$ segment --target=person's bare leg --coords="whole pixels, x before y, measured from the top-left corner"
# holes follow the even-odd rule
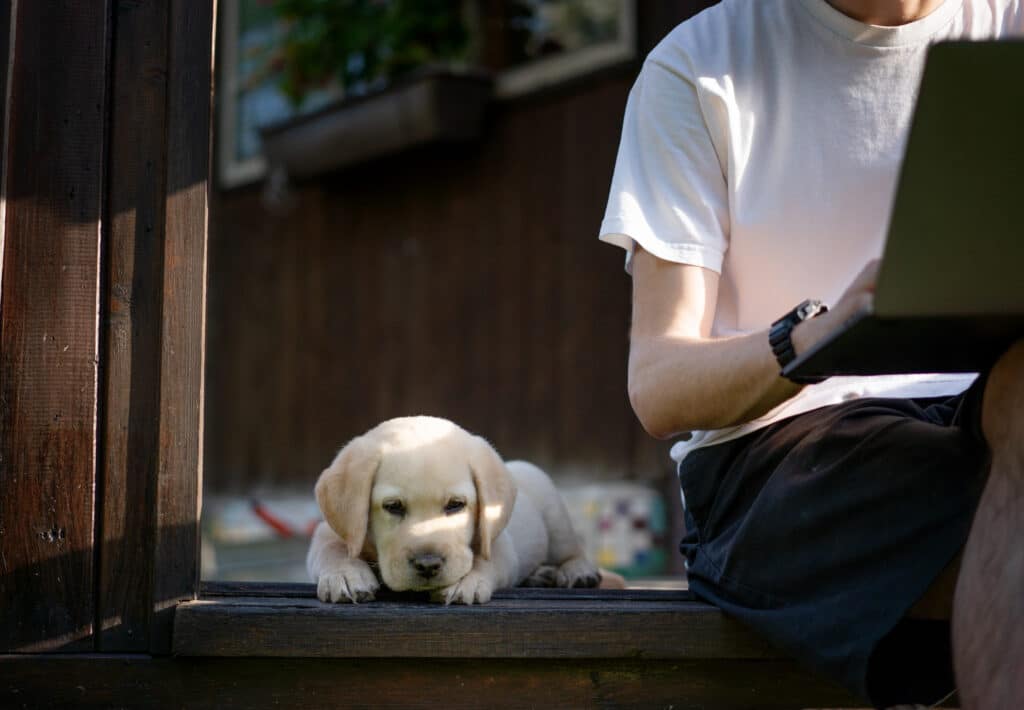
[[[982,428],[992,453],[990,473],[964,551],[954,600],[953,627],[954,665],[963,709],[999,710],[1024,707],[1024,589],[1024,340],[1020,340],[1004,354],[991,372],[984,394],[982,410]]]

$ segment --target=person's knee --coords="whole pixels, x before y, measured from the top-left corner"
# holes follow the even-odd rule
[[[1016,341],[999,359],[991,370],[984,392],[982,410],[982,428],[987,442],[994,451],[1007,446],[1024,446],[1024,338]]]

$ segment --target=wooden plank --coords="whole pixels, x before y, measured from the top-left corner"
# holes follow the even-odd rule
[[[164,233],[166,80],[167,76],[167,5],[157,0],[117,4],[112,53],[112,104],[110,134],[108,264],[104,318],[105,359],[103,435],[104,453],[100,475],[103,495],[97,608],[100,628],[97,649],[105,651],[143,651],[148,650],[152,581],[158,439],[157,421],[160,415],[161,318]]]
[[[560,302],[561,344],[558,357],[560,397],[557,421],[561,459],[573,459],[587,479],[621,481],[650,471],[630,471],[633,415],[627,396],[626,364],[628,359],[631,288],[631,280],[625,272],[623,250],[596,243],[619,142],[605,137],[620,135],[621,111],[601,110],[622,100],[620,86],[606,83],[568,98],[563,131],[568,140],[560,140],[555,162],[563,172],[559,181],[559,237],[557,248],[562,286]],[[604,331],[596,335],[592,319],[600,313]],[[607,362],[622,363],[621,369],[613,375],[607,371]],[[592,118],[583,122],[576,120],[581,114]]]
[[[564,294],[558,248],[561,238],[557,215],[561,175],[557,159],[560,143],[568,138],[564,133],[565,110],[560,102],[527,104],[509,119],[516,124],[509,128],[519,133],[518,141],[526,159],[519,158],[512,167],[516,174],[518,185],[509,187],[519,195],[519,206],[523,214],[522,235],[527,247],[522,251],[523,267],[526,274],[520,304],[520,332],[524,340],[521,347],[520,379],[522,391],[521,419],[516,423],[524,425],[518,437],[522,450],[517,456],[531,460],[553,473],[556,466],[570,468],[574,462],[573,456],[560,460],[559,437],[558,416],[561,412],[559,405],[563,395],[558,369],[559,355],[564,345],[559,305]],[[585,416],[590,413],[576,412],[573,416]]]
[[[0,60],[0,103],[4,107],[0,115],[0,176],[4,175],[4,166],[6,162],[6,135],[9,98],[8,94],[9,84],[9,74],[13,66],[12,42],[13,38],[11,30],[14,25],[12,18],[13,9],[11,0],[0,0]],[[0,223],[0,261],[2,261],[3,249],[3,227]],[[3,211],[6,207],[0,206],[0,221],[3,221]]]
[[[629,589],[621,590],[599,589],[525,588],[513,588],[495,592],[494,599],[539,600],[551,599],[565,601],[595,600],[609,602],[654,601],[667,602],[671,601],[688,602],[698,601],[696,595],[684,588],[676,589]],[[273,597],[316,598],[316,586],[309,583],[242,582],[213,582],[207,581],[200,584],[201,597]],[[381,599],[400,600],[410,596],[381,590],[377,596]]]
[[[493,356],[486,363],[494,384],[488,393],[489,398],[501,405],[492,408],[486,436],[508,458],[530,458],[535,454],[523,445],[525,404],[522,361],[530,331],[523,328],[528,325],[520,316],[525,292],[534,276],[526,270],[524,255],[530,247],[525,238],[524,225],[530,218],[524,213],[519,186],[520,173],[512,168],[516,162],[516,156],[532,150],[527,136],[512,130],[507,120],[494,126],[485,143],[479,167],[472,183],[465,186],[467,192],[474,184],[494,186],[495,192],[489,200],[478,200],[480,232],[489,235],[489,245],[493,258],[490,277],[496,291],[492,316],[485,323],[493,329]],[[490,16],[501,4],[488,0],[490,9],[485,11],[490,27],[497,22]],[[504,40],[504,33],[492,31],[490,36]]]
[[[636,601],[495,599],[487,605],[448,607],[432,603],[375,602],[358,605],[324,604],[313,598],[207,598],[179,605],[175,617],[174,654],[184,656],[371,657],[577,658],[748,659],[779,658],[781,654],[747,629],[710,606],[698,602]]]
[[[858,701],[833,683],[802,670],[790,661],[683,661],[582,659],[573,661],[497,659],[420,659],[413,663],[399,659],[150,659],[142,657],[0,657],[0,707],[53,707],[78,706],[160,708],[169,707],[210,708],[303,708],[432,709],[441,706],[455,710],[485,707],[497,709],[531,707],[576,708],[673,708],[677,710],[731,710],[755,707],[768,710],[808,707],[850,707]]]
[[[162,300],[158,485],[156,491],[156,536],[152,559],[153,579],[153,621],[150,633],[150,651],[160,653],[169,651],[174,606],[180,600],[194,598],[198,588],[198,558],[203,422],[203,395],[208,181],[210,172],[213,38],[215,3],[193,3],[183,0],[170,2],[167,93],[165,205]]]
[[[109,34],[108,2],[65,2],[18,2],[16,12],[4,183],[3,268],[0,307],[0,513],[0,646],[11,651],[91,649],[94,609],[94,510],[97,371],[98,283],[100,275],[100,229],[103,204],[107,46]]]

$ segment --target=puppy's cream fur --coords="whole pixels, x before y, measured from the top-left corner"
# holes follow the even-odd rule
[[[548,476],[536,466],[522,461],[503,462],[487,442],[448,421],[430,417],[411,417],[388,420],[345,446],[317,481],[316,496],[325,519],[315,530],[306,563],[321,601],[358,602],[372,599],[382,580],[391,590],[427,590],[439,601],[470,604],[488,602],[494,590],[547,579],[559,586],[595,586],[599,580],[598,570],[586,559],[563,504]]]

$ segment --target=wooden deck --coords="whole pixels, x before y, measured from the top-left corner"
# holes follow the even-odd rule
[[[89,704],[140,707],[320,707],[373,708],[666,707],[695,709],[837,707],[858,704],[846,691],[805,670],[716,609],[698,601],[686,590],[509,590],[498,594],[488,605],[446,607],[397,594],[362,605],[323,604],[316,599],[312,585],[278,584],[203,584],[201,598],[177,605],[174,616],[173,657],[110,655],[0,655],[0,707]]]
[[[613,658],[691,660],[726,659],[765,660],[785,657],[735,621],[696,599],[687,591],[527,589],[505,590],[486,605],[448,606],[393,595],[389,599],[362,604],[324,604],[316,599],[312,585],[218,585],[223,592],[180,605],[176,611],[173,650],[177,656],[232,656],[334,658],[391,658],[586,659]],[[223,595],[232,588],[242,595]]]

